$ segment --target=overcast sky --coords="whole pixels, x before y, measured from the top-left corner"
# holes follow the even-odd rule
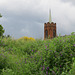
[[[57,31],[57,35],[59,35],[59,32],[63,37],[63,35],[67,34],[65,35],[69,35],[72,33],[70,32],[75,32],[75,0],[0,0],[0,13],[1,13],[3,17],[1,18],[0,19],[0,24],[2,24],[2,25],[5,30],[4,36],[5,35],[9,35],[17,39],[18,38],[25,36],[32,37],[36,39],[37,38],[44,38],[44,23],[47,23],[49,20],[49,9],[51,9],[51,12],[52,20],[55,24],[56,22]]]

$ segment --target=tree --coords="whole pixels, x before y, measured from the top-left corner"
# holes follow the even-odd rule
[[[0,16],[1,17],[2,17],[1,13]]]
[[[72,32],[71,35],[75,35],[75,32]]]
[[[2,25],[0,25],[0,37],[4,35],[3,34],[5,30],[4,31]],[[1,17],[2,17],[1,13],[0,16]]]
[[[3,34],[5,30],[4,31],[2,25],[0,25],[0,36],[3,36]]]

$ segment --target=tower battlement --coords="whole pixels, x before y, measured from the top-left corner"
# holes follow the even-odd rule
[[[51,23],[47,22],[48,23],[44,23],[44,27],[51,26],[56,26],[56,23],[52,22]]]

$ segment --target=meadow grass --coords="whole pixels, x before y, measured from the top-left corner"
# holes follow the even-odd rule
[[[16,38],[16,40],[9,37],[10,38],[2,38],[1,36],[0,41],[0,75],[75,75],[75,71],[74,73],[75,67],[75,35],[71,35],[67,36],[67,35],[63,37],[58,36],[60,37],[55,37],[54,39],[50,40],[51,39],[45,40],[39,40],[41,39],[33,40],[22,40],[24,39],[18,40]]]

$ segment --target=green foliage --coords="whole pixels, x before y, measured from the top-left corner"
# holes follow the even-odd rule
[[[65,75],[75,75],[75,58],[74,56],[73,61],[74,61],[72,65],[72,69],[70,69],[70,71]]]
[[[2,54],[1,50],[0,53],[0,74],[1,72],[1,71],[4,67],[5,69],[6,63],[6,58],[4,54]]]
[[[6,46],[2,46],[1,44],[0,51],[0,63],[1,61],[0,65],[1,69],[0,70],[1,71],[0,74],[7,75],[9,72],[9,75],[50,75],[48,74],[53,75],[69,75],[69,71],[71,75],[74,75],[75,74],[75,68],[74,70],[75,66],[75,61],[72,59],[75,58],[75,39],[75,35],[66,36],[68,35],[64,36],[66,37],[55,37],[55,38],[51,40],[47,39],[49,40],[40,40],[38,39],[34,41],[28,40],[30,41],[24,40],[17,40],[10,38],[0,38],[0,43],[3,44],[8,45]],[[74,72],[74,74],[72,74],[73,72]],[[5,64],[2,64],[3,63]]]
[[[0,16],[1,17],[2,17],[1,13]]]
[[[0,46],[3,46],[4,44],[5,43],[1,40],[3,39],[0,39]]]
[[[3,67],[1,75],[15,75],[13,71],[11,71],[13,70],[8,68],[4,69]]]
[[[4,35],[3,34],[5,30],[4,31],[2,25],[0,25],[0,37]]]
[[[71,35],[75,35],[75,32],[72,32]]]
[[[5,30],[4,31],[2,25],[0,25],[0,37],[4,35],[3,34]],[[2,17],[1,13],[0,16],[1,17]]]

